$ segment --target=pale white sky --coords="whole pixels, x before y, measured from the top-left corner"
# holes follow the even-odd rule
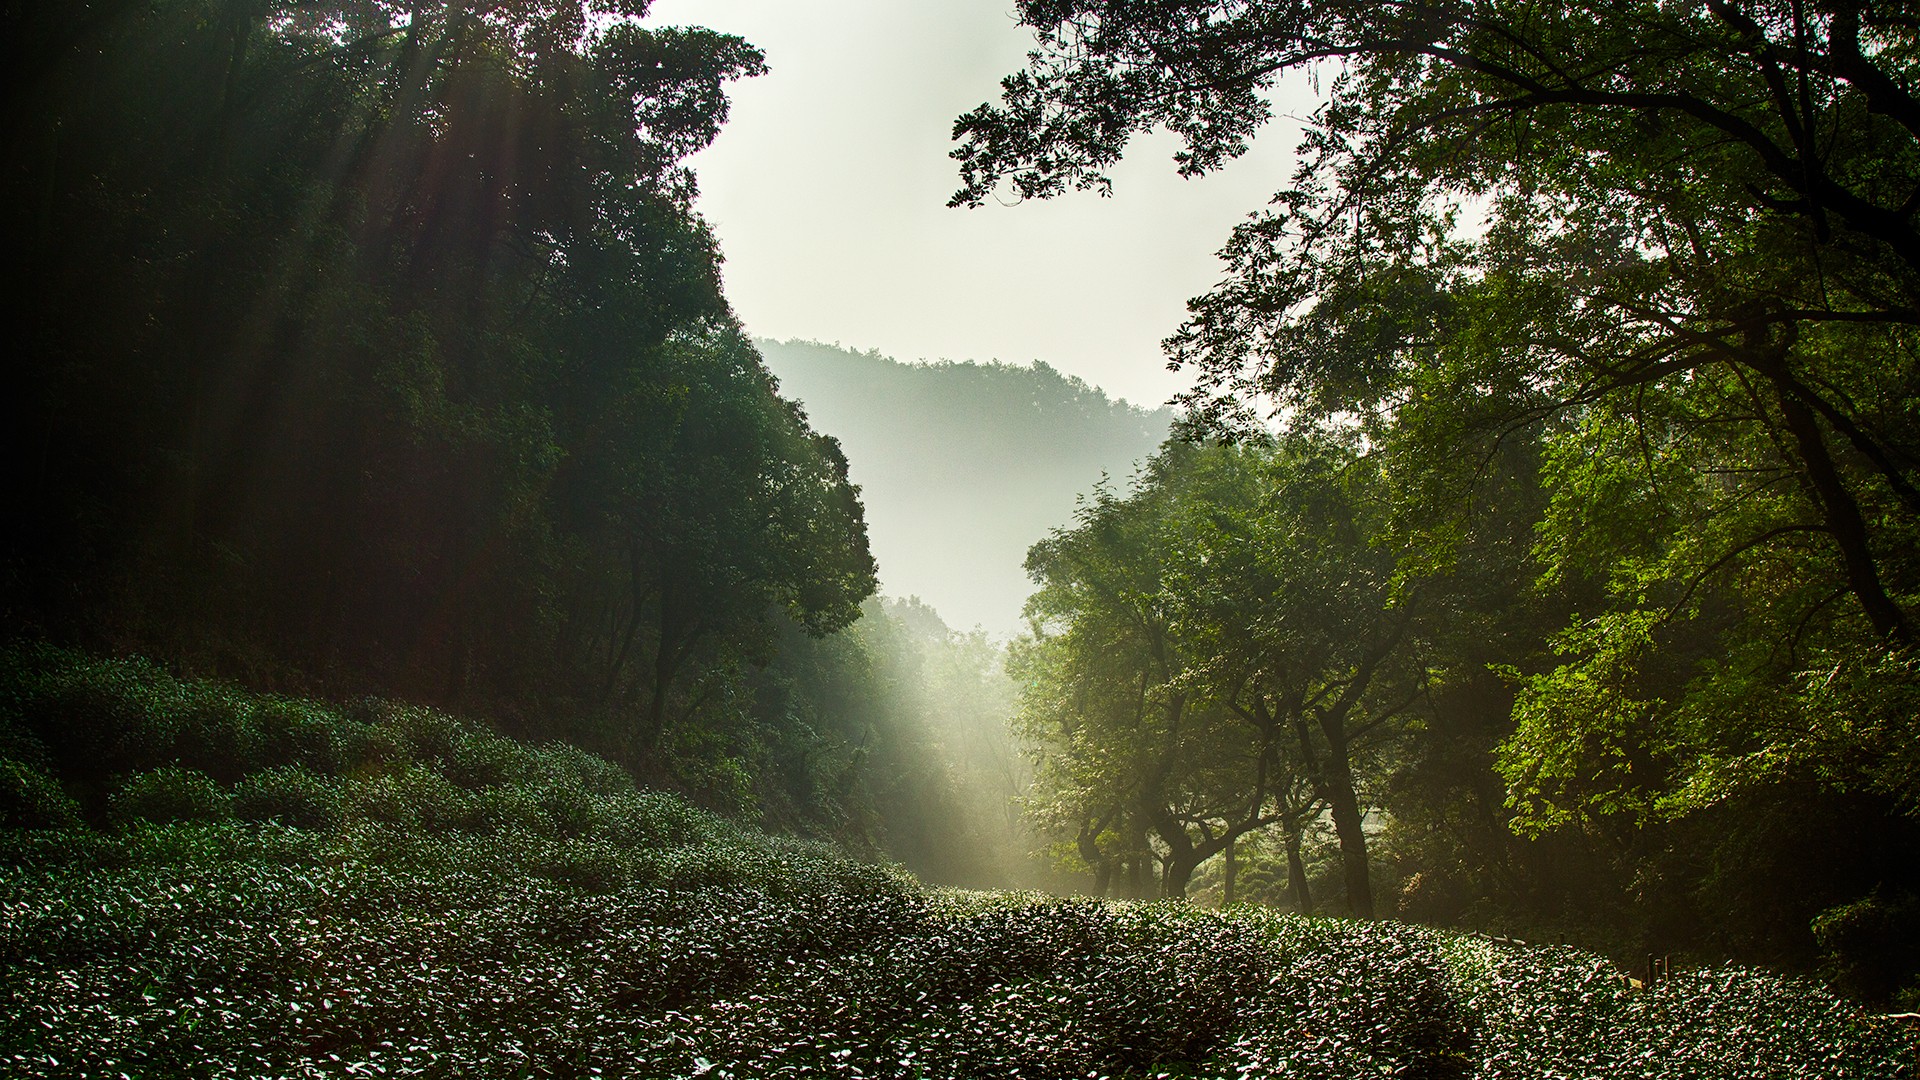
[[[1282,186],[1290,173],[1296,126],[1281,118],[1247,156],[1213,177],[1185,182],[1173,173],[1174,139],[1162,136],[1138,146],[1116,173],[1114,199],[1089,194],[967,211],[944,207],[959,179],[948,153],[953,119],[998,94],[998,79],[1019,67],[1032,40],[1002,0],[656,0],[649,23],[705,26],[743,36],[766,52],[771,73],[732,85],[733,115],[714,145],[693,159],[702,191],[698,206],[721,240],[727,293],[751,334],[775,338],[805,338],[878,351],[902,360],[1041,360],[1138,404],[1155,405],[1185,387],[1186,378],[1166,372],[1159,342],[1182,321],[1185,301],[1218,280],[1217,251],[1232,225]],[[1276,111],[1303,114],[1312,107],[1303,92]]]

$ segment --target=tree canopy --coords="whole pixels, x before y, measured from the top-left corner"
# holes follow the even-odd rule
[[[1029,0],[1018,7],[1039,45],[991,102],[955,122],[962,206],[1006,190],[1025,198],[1104,189],[1134,135],[1165,128],[1182,140],[1175,167],[1189,176],[1228,167],[1272,116],[1269,97],[1288,73],[1315,80],[1320,102],[1305,122],[1295,171],[1225,239],[1222,278],[1165,342],[1171,362],[1195,375],[1190,427],[1241,439],[1271,428],[1351,437],[1396,477],[1376,544],[1413,529],[1432,569],[1454,580],[1499,569],[1445,603],[1494,634],[1491,649],[1456,637],[1436,655],[1452,681],[1424,721],[1461,738],[1454,752],[1423,735],[1395,782],[1412,792],[1443,759],[1497,767],[1500,823],[1552,846],[1573,837],[1713,890],[1791,870],[1730,851],[1733,838],[1849,814],[1889,844],[1912,844],[1914,607],[1920,596],[1917,397],[1920,393],[1920,22],[1900,3],[1292,3],[1281,0]],[[1910,891],[1913,882],[1835,866],[1817,891],[1834,903],[1852,890]],[[1722,845],[1717,884],[1667,862],[1688,845]],[[1438,829],[1458,820],[1404,798],[1398,808]],[[1804,928],[1818,901],[1806,894],[1778,905]],[[1513,870],[1512,852],[1482,844],[1489,874]],[[1447,706],[1478,699],[1499,721],[1469,720]],[[1485,806],[1476,785],[1456,781],[1453,797]],[[1365,589],[1345,582],[1341,603],[1362,610]],[[1389,824],[1395,843],[1440,850]]]
[[[719,730],[748,670],[771,659],[787,622],[818,635],[850,625],[875,584],[859,500],[838,447],[783,398],[721,296],[715,239],[691,207],[696,184],[683,159],[712,140],[727,115],[726,83],[765,70],[758,49],[713,30],[642,25],[645,0],[446,2],[170,0],[154,4],[8,5],[4,49],[15,90],[5,124],[4,214],[19,270],[3,302],[20,351],[2,457],[15,511],[5,532],[6,608],[15,628],[279,688],[387,694],[505,716],[540,734],[572,734],[631,764],[671,759],[674,724]]]

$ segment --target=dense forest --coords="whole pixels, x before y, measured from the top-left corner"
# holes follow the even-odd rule
[[[687,162],[726,122],[728,83],[767,69],[741,37],[647,21],[647,0],[9,0],[0,27],[8,90],[0,164],[14,376],[0,433],[8,506],[0,565],[0,1070],[24,1076],[1240,1077],[1887,1076],[1912,1073],[1920,1034],[1891,1013],[1920,1010],[1920,660],[1913,619],[1920,592],[1920,20],[1900,3],[1637,5],[1018,0],[1037,46],[992,102],[956,120],[957,208],[1105,189],[1132,136],[1170,129],[1187,176],[1229,167],[1268,120],[1276,81],[1303,71],[1319,88],[1293,177],[1225,240],[1222,277],[1165,344],[1193,387],[1173,414],[1136,409],[1045,365],[903,364],[813,344],[754,342],[721,291],[721,256]],[[1025,562],[1024,628],[1004,644],[913,599],[882,599],[867,511],[934,526],[994,512],[980,555]],[[981,469],[1020,473],[1028,499],[968,491]]]
[[[572,738],[656,777],[709,786],[716,761],[807,753],[805,735],[751,703],[783,641],[847,627],[875,585],[858,503],[838,449],[784,399],[720,296],[715,244],[691,208],[694,180],[677,161],[712,138],[726,114],[722,83],[761,70],[747,43],[701,30],[639,29],[608,5],[177,4],[19,7],[9,19],[8,60],[24,95],[8,114],[5,214],[17,249],[6,317],[25,353],[4,460],[17,508],[5,533],[9,621],[62,642],[146,656],[260,687],[343,696],[373,692],[498,716],[522,734]]]
[[[1227,445],[1167,448],[1138,488],[1111,492],[1030,553],[1041,632],[1021,646],[1025,727],[1048,743],[1040,805],[1099,881],[1176,894],[1242,836],[1302,884],[1302,833],[1332,833],[1339,908],[1449,922],[1516,919],[1537,934],[1813,967],[1878,999],[1920,993],[1912,919],[1919,906],[1913,604],[1920,593],[1917,400],[1920,381],[1920,116],[1911,12],[1897,5],[1605,6],[1035,2],[1019,6],[1040,45],[995,103],[959,119],[960,205],[1102,188],[1133,134],[1166,127],[1184,140],[1176,165],[1189,176],[1228,166],[1271,115],[1265,96],[1284,72],[1309,68],[1325,81],[1292,181],[1227,239],[1224,278],[1165,344],[1197,383],[1185,400],[1189,432]],[[1378,892],[1384,863],[1395,867],[1393,909]]]

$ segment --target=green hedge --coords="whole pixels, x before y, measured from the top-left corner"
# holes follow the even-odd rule
[[[1865,1080],[1914,1074],[1913,1046],[1816,986],[1742,970],[1691,973],[1637,992],[1600,959],[1561,948],[1521,951],[1405,925],[1303,919],[1248,907],[1221,914],[1178,904],[1133,905],[1010,894],[927,893],[899,874],[819,846],[748,831],[664,794],[641,791],[615,766],[567,747],[525,747],[439,713],[371,701],[340,710],[174,678],[140,662],[83,660],[45,652],[13,654],[0,709],[0,810],[0,1073],[10,1076],[861,1077],[1283,1077],[1450,1080],[1605,1076]],[[104,756],[77,776],[61,772],[83,751]]]

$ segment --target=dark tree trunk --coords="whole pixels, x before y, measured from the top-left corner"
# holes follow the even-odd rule
[[[670,687],[679,667],[679,651],[670,640],[663,621],[661,638],[655,655],[652,692],[645,720],[644,748],[649,751],[655,748],[664,730]]]
[[[1296,911],[1302,915],[1310,913],[1312,904],[1301,848],[1303,827],[1290,827],[1285,838],[1288,863],[1289,887]]]
[[[1806,474],[1840,554],[1850,590],[1854,593],[1862,610],[1882,640],[1905,646],[1913,640],[1904,613],[1886,592],[1871,551],[1866,523],[1857,503],[1838,472],[1812,409],[1776,377],[1775,381],[1783,420],[1799,451]]]
[[[1089,824],[1083,826],[1076,839],[1077,850],[1082,859],[1092,868],[1095,878],[1095,895],[1106,896],[1110,894],[1113,875],[1113,858],[1100,850],[1097,841],[1097,830],[1104,826]]]
[[[1237,839],[1230,837],[1224,852],[1222,906],[1231,906],[1235,900],[1236,877],[1237,871],[1236,857]]]
[[[1208,834],[1202,842],[1194,844],[1181,824],[1170,812],[1160,811],[1155,822],[1155,831],[1168,848],[1162,876],[1162,895],[1168,898],[1184,897],[1193,875],[1201,865],[1216,855],[1225,853],[1228,859],[1227,869],[1229,900],[1231,896],[1233,871],[1233,845],[1239,836],[1271,824],[1274,818],[1258,816],[1258,803],[1254,815],[1228,826],[1218,835]]]
[[[1341,851],[1348,912],[1355,917],[1369,920],[1375,917],[1362,813],[1355,790],[1344,726],[1337,718],[1323,717],[1321,727],[1328,741],[1328,753],[1323,768],[1327,799]]]
[[[1161,886],[1161,893],[1165,898],[1174,899],[1185,897],[1192,875],[1198,864],[1189,851],[1184,857],[1171,857],[1164,863]]]

